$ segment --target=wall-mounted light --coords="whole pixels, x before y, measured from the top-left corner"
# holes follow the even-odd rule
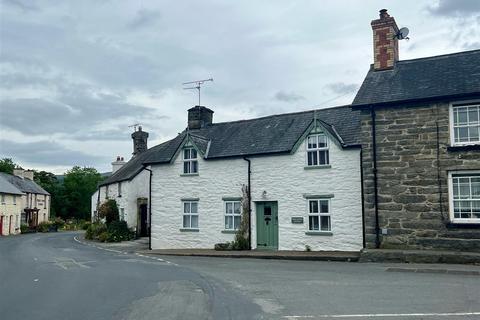
[[[262,193],[262,198],[266,198],[267,196],[267,191],[264,190]]]

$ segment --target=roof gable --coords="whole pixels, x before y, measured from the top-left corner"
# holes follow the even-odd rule
[[[33,181],[26,178],[21,178],[17,176],[5,173],[0,173],[1,176],[20,191],[25,193],[29,193],[40,194],[49,195],[49,193]]]
[[[438,99],[444,97],[463,97],[480,95],[480,49],[458,53],[403,61],[398,61],[393,70],[375,71],[370,69],[351,106],[362,106],[380,104],[388,104],[421,100]]]

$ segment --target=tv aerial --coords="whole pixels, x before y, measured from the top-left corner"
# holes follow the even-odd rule
[[[402,27],[397,33],[394,37],[395,38],[399,39],[397,40],[402,40],[404,39],[409,40],[408,33],[409,35],[409,29],[406,27]]]
[[[190,90],[194,89],[198,90],[198,104],[200,107],[201,103],[201,86],[206,82],[213,82],[213,78],[208,78],[210,79],[199,80],[182,83],[182,85],[194,85],[194,86],[182,88],[185,90]]]
[[[142,124],[138,123],[133,124],[128,126],[130,128],[134,128],[134,132],[138,131],[137,130],[137,126],[138,127]]]

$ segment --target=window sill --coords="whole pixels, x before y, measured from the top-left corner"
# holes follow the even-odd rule
[[[323,169],[327,169],[331,168],[331,165],[320,165],[316,166],[305,166],[304,169],[307,170]]]
[[[237,230],[222,230],[221,233],[226,234],[236,234]]]
[[[459,151],[467,151],[476,150],[480,150],[480,144],[467,144],[463,145],[456,145],[448,146],[447,149],[449,151],[454,151],[452,152]]]
[[[446,224],[446,228],[449,229],[480,229],[480,221],[478,222],[467,222],[469,223],[454,221],[456,222],[450,222]]]
[[[198,227],[197,229],[189,228],[182,228],[178,230],[181,232],[199,232],[199,231]]]
[[[307,235],[320,236],[333,236],[333,232],[327,231],[308,231],[304,233]]]
[[[199,174],[197,173],[184,173],[180,174],[180,176],[199,176]]]

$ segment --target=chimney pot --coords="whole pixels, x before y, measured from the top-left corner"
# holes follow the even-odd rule
[[[125,163],[123,159],[123,157],[117,156],[116,161],[112,162],[112,174],[119,170]]]
[[[382,19],[386,18],[390,16],[387,11],[387,9],[382,9],[378,12],[380,12],[379,17],[380,15],[380,19]]]

